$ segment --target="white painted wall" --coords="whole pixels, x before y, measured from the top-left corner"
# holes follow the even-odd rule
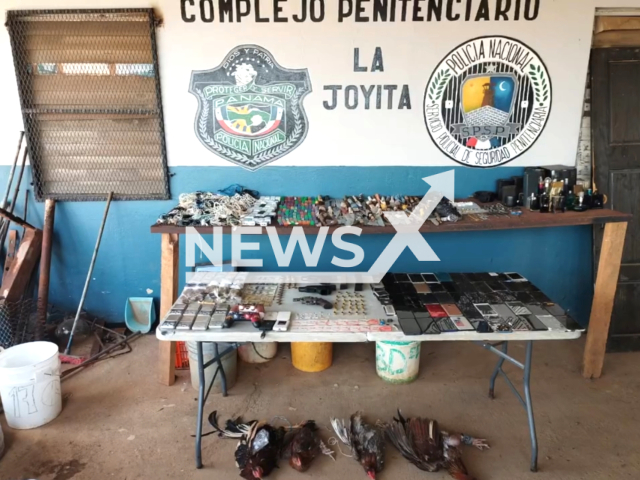
[[[214,68],[237,45],[255,43],[269,50],[280,64],[287,68],[308,68],[313,89],[304,102],[310,124],[308,136],[301,146],[271,166],[306,166],[457,165],[437,149],[429,137],[423,119],[422,103],[425,87],[434,68],[451,49],[472,38],[484,35],[504,35],[517,38],[535,50],[546,64],[553,83],[553,105],[546,129],[532,148],[508,165],[575,164],[594,12],[594,7],[640,6],[640,0],[542,0],[538,20],[530,21],[363,23],[337,22],[338,0],[326,0],[326,17],[323,23],[254,23],[251,16],[240,23],[184,23],[180,14],[180,0],[95,0],[89,6],[86,0],[2,0],[2,9],[154,7],[164,20],[164,26],[157,31],[169,162],[170,166],[209,165],[228,166],[232,165],[207,150],[196,137],[193,127],[198,100],[188,92],[191,71]],[[321,106],[329,94],[322,87],[329,84],[409,84],[411,94],[412,110],[347,110],[342,106],[330,111]],[[0,29],[0,88],[3,93],[0,117],[0,164],[10,164],[22,121],[7,29]],[[384,56],[385,72],[353,73],[353,47],[359,47],[365,64],[376,46],[381,46]],[[298,0],[289,0],[283,4],[285,15],[298,12]],[[261,1],[264,14],[270,15],[273,2]]]

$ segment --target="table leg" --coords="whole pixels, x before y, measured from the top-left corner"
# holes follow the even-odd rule
[[[175,234],[163,234],[161,244],[161,287],[160,310],[160,318],[164,317],[176,300],[178,295],[179,257],[179,235]],[[163,341],[159,341],[159,361],[158,370],[160,383],[169,386],[174,384],[175,380],[175,364],[176,346],[175,342]]]
[[[219,353],[218,344],[214,342],[214,354],[217,361],[217,369],[216,374],[219,372],[221,376],[221,389],[223,398],[228,396],[227,390],[226,375],[222,364],[221,357]]]
[[[536,473],[537,467],[538,447],[534,416],[533,412],[530,388],[531,362],[533,341],[528,341],[526,347],[526,355],[523,381],[527,414],[530,432],[531,444],[532,451],[531,454],[531,471]]]
[[[601,377],[611,317],[618,280],[627,226],[626,222],[620,223],[608,223],[605,227],[598,267],[586,344],[583,359],[583,377],[588,379]]]
[[[502,347],[501,351],[496,348],[496,346],[482,342],[476,342],[484,348],[499,356],[498,362],[490,380],[490,390],[489,395],[493,400],[494,396],[495,381],[499,373],[503,377],[505,381],[527,412],[531,445],[531,459],[530,468],[532,472],[537,472],[538,445],[532,403],[530,388],[531,363],[533,342],[529,340],[526,344],[525,364],[523,364],[508,355],[508,342],[502,342]],[[504,371],[502,367],[506,359],[524,372],[523,380],[524,394],[524,398],[520,393]]]
[[[203,467],[202,460],[201,444],[202,440],[202,432],[203,414],[205,399],[205,377],[203,355],[202,342],[197,342],[197,350],[198,372],[199,379],[198,402],[197,422],[196,429],[196,440],[195,444],[196,452],[195,451],[196,459],[196,466],[199,470]]]
[[[502,369],[503,364],[505,359],[503,357],[499,357],[498,363],[497,363],[491,378],[490,383],[489,397],[493,399],[495,398],[494,391],[495,385],[495,381],[499,373]],[[502,351],[506,356],[508,352],[508,342],[504,342],[502,346]]]

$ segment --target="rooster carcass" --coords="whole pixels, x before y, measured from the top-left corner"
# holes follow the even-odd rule
[[[333,428],[340,440],[346,445],[350,447],[353,454],[353,458],[360,463],[369,477],[373,480],[376,478],[376,474],[381,472],[384,466],[385,446],[384,433],[376,427],[365,422],[362,417],[363,413],[359,411],[351,416],[350,422],[346,423],[340,419],[332,418],[331,421]]]
[[[440,430],[437,421],[424,418],[411,418],[405,419],[398,410],[398,418],[394,418],[392,422],[384,425],[385,431],[389,439],[405,458],[422,470],[434,473],[444,467],[454,479],[461,480],[475,480],[469,475],[461,457],[461,445],[471,445],[481,450],[490,448],[485,440],[475,438],[461,434],[450,434]]]

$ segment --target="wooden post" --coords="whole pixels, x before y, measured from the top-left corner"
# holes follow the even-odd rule
[[[42,249],[40,263],[40,269],[37,306],[37,335],[36,339],[40,340],[43,328],[46,323],[47,316],[50,276],[51,257],[53,240],[53,233],[55,214],[55,200],[51,199],[46,199],[45,204],[43,235]]]
[[[624,245],[627,226],[626,222],[619,223],[606,223],[602,243],[592,306],[583,361],[583,377],[588,379],[601,377],[611,317],[619,275],[620,267]]]
[[[160,318],[163,318],[170,309],[177,298],[178,294],[179,256],[179,234],[162,234],[161,249],[161,287],[160,310]],[[159,380],[161,384],[169,386],[174,384],[175,380],[175,365],[176,347],[175,342],[159,341]]]

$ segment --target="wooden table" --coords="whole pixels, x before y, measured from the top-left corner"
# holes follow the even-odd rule
[[[633,215],[604,209],[581,212],[569,212],[555,214],[523,211],[521,216],[491,216],[488,220],[476,222],[466,218],[456,223],[446,223],[436,226],[427,221],[420,229],[421,233],[440,233],[560,227],[606,224],[598,266],[586,345],[583,358],[583,377],[588,378],[600,378],[602,371],[608,334],[628,221]],[[179,237],[186,232],[185,227],[162,225],[153,225],[150,233],[162,234],[160,317],[164,317],[177,298],[179,281]],[[175,381],[175,342],[160,342],[159,375],[160,382],[166,385],[172,385]],[[362,227],[362,234],[392,234],[396,232],[392,225],[382,227]],[[277,226],[276,231],[282,235],[290,234],[292,228]],[[305,234],[318,233],[319,227],[305,227]],[[212,227],[195,227],[201,233],[212,233]],[[223,232],[229,234],[233,232],[233,227],[224,227]],[[334,230],[338,227],[330,227],[329,232]]]

